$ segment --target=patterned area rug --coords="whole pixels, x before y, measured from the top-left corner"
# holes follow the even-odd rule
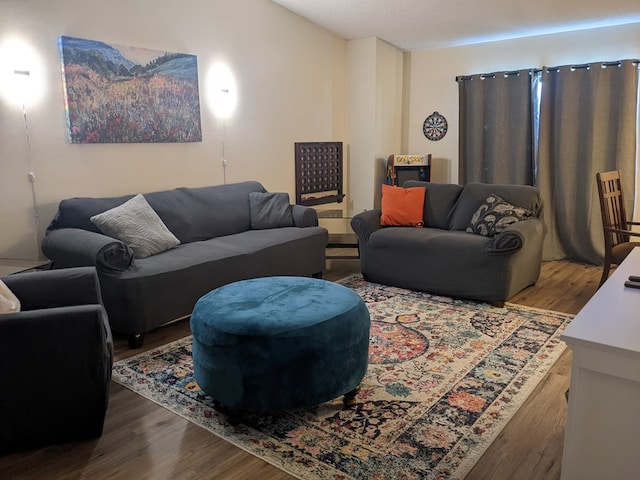
[[[200,390],[193,376],[190,337],[115,363],[113,375],[115,381],[301,479],[463,479],[566,347],[558,338],[572,315],[506,304],[504,308],[367,283],[356,275],[340,282],[361,295],[370,310],[372,322],[371,333],[370,365],[354,408],[344,410],[341,398],[314,408],[264,414],[242,414],[240,424],[232,425],[214,409],[212,399]]]

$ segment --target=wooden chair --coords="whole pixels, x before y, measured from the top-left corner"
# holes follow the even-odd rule
[[[631,242],[629,237],[634,236],[640,237],[640,233],[629,230],[632,225],[640,225],[640,222],[627,221],[623,193],[621,185],[621,171],[615,171],[601,172],[596,175],[604,232],[605,250],[604,265],[599,287],[606,281],[612,264],[619,265],[635,246],[640,246],[640,242]]]

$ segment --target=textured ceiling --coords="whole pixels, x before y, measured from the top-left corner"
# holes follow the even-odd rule
[[[404,51],[412,51],[523,37],[535,35],[640,22],[640,0],[540,0],[527,2],[519,0],[307,0],[272,0],[316,24],[349,40],[361,38],[377,37]]]

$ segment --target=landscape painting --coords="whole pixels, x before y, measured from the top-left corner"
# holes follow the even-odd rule
[[[202,141],[197,63],[197,56],[116,45],[97,41],[61,36],[59,40],[69,139],[70,143],[144,143],[197,142]]]

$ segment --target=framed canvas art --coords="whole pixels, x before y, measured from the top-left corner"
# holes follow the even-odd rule
[[[59,39],[69,143],[149,143],[202,142],[197,63],[197,57],[192,55],[116,45],[103,42],[64,36]]]

